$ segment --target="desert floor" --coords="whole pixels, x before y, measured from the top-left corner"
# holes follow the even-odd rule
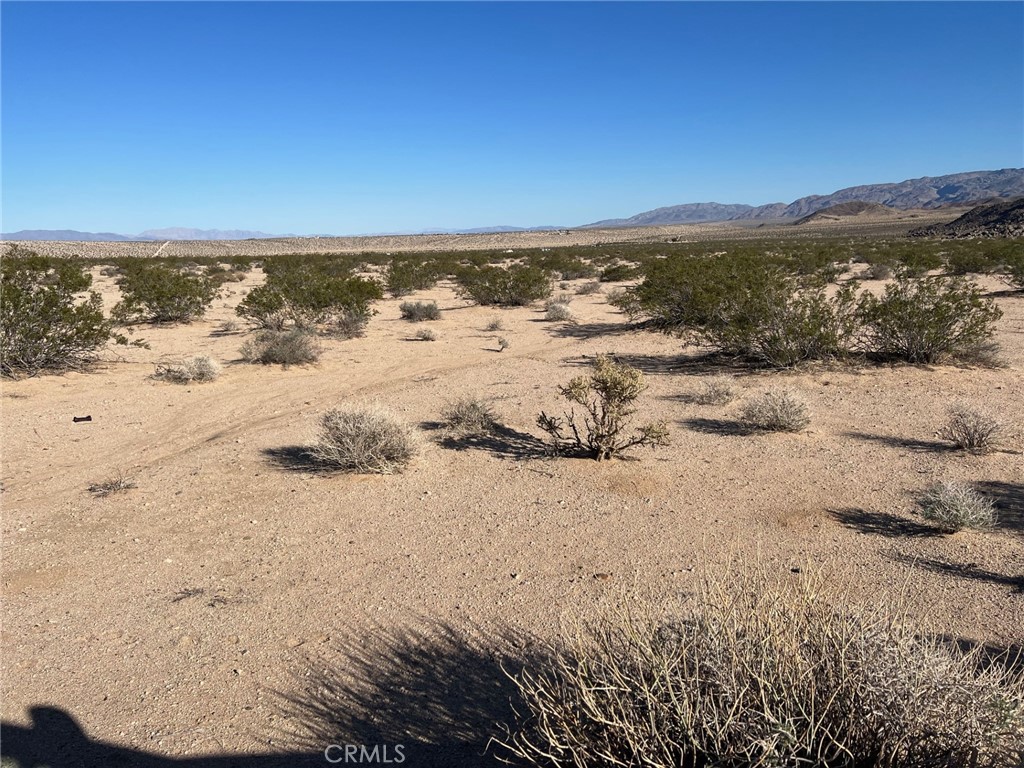
[[[813,423],[804,434],[737,435],[734,420],[740,404],[701,406],[686,401],[709,369],[675,338],[630,330],[602,293],[572,299],[577,324],[545,322],[541,306],[503,310],[468,305],[445,283],[409,298],[436,300],[443,310],[435,343],[411,340],[416,326],[400,319],[397,299],[384,300],[362,339],[327,342],[319,365],[286,369],[244,364],[237,353],[246,335],[215,331],[259,273],[255,270],[194,325],[139,329],[152,350],[130,350],[94,372],[3,383],[3,718],[11,738],[32,723],[31,707],[53,707],[76,719],[89,739],[126,749],[123,765],[145,765],[142,754],[171,756],[291,754],[292,765],[324,748],[331,732],[339,743],[404,743],[407,765],[496,765],[482,728],[508,697],[492,645],[500,638],[554,638],[562,621],[641,594],[657,599],[687,592],[702,572],[759,566],[780,580],[814,569],[847,586],[853,600],[888,601],[903,593],[926,626],[956,639],[1010,649],[1024,644],[1024,375],[1024,298],[985,278],[1005,314],[997,328],[1008,368],[911,367],[811,368],[789,373],[734,371],[742,398],[769,386],[798,390],[813,408]],[[673,444],[630,461],[598,462],[544,457],[535,415],[562,407],[556,389],[604,351],[645,370],[649,385],[640,416],[668,420]],[[422,453],[405,473],[389,476],[324,475],[291,460],[288,448],[309,442],[324,410],[353,402],[380,402],[420,429]],[[1000,502],[1001,526],[994,531],[940,535],[913,514],[915,494],[941,478],[976,481]],[[1011,422],[1005,450],[984,457],[950,452],[934,435],[957,400],[986,408]],[[434,426],[446,401],[470,393],[491,399],[505,427],[493,439],[453,447]],[[225,365],[214,383],[183,386],[152,381],[154,362],[207,353]],[[68,734],[53,765],[115,764],[115,758],[90,758],[60,714],[50,713],[50,727]],[[87,487],[122,472],[138,487],[106,498],[93,498]],[[99,276],[96,284],[112,299],[113,281]],[[241,758],[209,765],[270,765]],[[483,330],[497,316],[505,331]],[[512,343],[499,353],[498,335]]]

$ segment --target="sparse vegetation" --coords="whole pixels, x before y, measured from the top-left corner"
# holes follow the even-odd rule
[[[668,444],[668,432],[664,422],[651,422],[626,433],[629,420],[636,413],[635,402],[646,387],[641,371],[602,355],[596,358],[592,375],[573,378],[566,386],[559,387],[560,394],[571,403],[582,406],[584,413],[581,419],[571,408],[562,418],[549,416],[543,412],[538,416],[537,425],[551,436],[554,452],[584,455],[599,461],[622,455],[628,449],[637,446],[659,447]]]
[[[929,488],[919,499],[919,510],[922,517],[934,523],[947,532],[955,532],[968,528],[987,529],[993,527],[997,518],[993,503],[966,483],[951,481],[944,481]]]
[[[217,325],[216,332],[219,334],[227,335],[236,333],[241,330],[240,324],[235,319],[228,319]]]
[[[189,358],[179,363],[164,363],[158,364],[152,378],[157,380],[181,384],[204,383],[213,381],[219,376],[221,369],[220,365],[206,354]]]
[[[414,339],[420,341],[435,341],[439,338],[437,333],[433,330],[428,328],[418,328],[414,335]]]
[[[503,742],[526,765],[549,768],[610,765],[661,768],[688,766],[813,768],[986,766],[1006,768],[1016,762],[1024,730],[1024,680],[1007,667],[986,663],[980,650],[967,651],[925,632],[908,620],[907,606],[881,600],[873,607],[861,607],[847,595],[835,595],[808,577],[787,585],[738,576],[700,584],[695,597],[670,609],[667,616],[634,606],[605,614],[569,635],[544,658],[513,678],[526,705]]]
[[[568,305],[563,303],[549,303],[546,308],[545,315],[545,319],[549,321],[562,322],[570,322],[575,319]]]
[[[439,306],[434,302],[403,302],[399,307],[402,318],[413,322],[418,322],[432,320],[439,320],[441,316]]]
[[[310,456],[323,466],[345,472],[380,474],[389,474],[402,471],[418,453],[418,444],[412,429],[381,407],[348,407],[329,411],[321,419],[317,440],[309,449]]]
[[[882,262],[877,262],[868,265],[864,271],[863,275],[863,279],[870,280],[887,280],[892,278],[893,274],[892,268],[889,264]]]
[[[799,432],[809,425],[811,418],[806,404],[795,394],[785,391],[772,389],[762,393],[744,404],[740,416],[741,422],[751,429],[765,431],[788,432]]]
[[[137,485],[134,479],[120,472],[116,475],[101,482],[91,484],[88,488],[89,492],[98,498],[104,498],[117,493],[136,488]]]
[[[690,396],[692,402],[702,405],[725,405],[732,401],[736,395],[734,383],[731,377],[721,376],[703,378],[696,393]]]
[[[1003,429],[1001,422],[986,413],[962,404],[956,404],[949,409],[947,422],[937,433],[940,438],[949,441],[959,449],[978,454],[990,453],[997,448]]]
[[[271,330],[262,331],[243,345],[241,352],[242,358],[251,363],[270,364],[280,364],[284,366],[310,364],[318,361],[321,353],[320,343],[314,335],[301,328],[291,328],[283,331]]]
[[[441,415],[442,421],[447,429],[452,433],[463,436],[472,435],[482,435],[493,431],[497,425],[497,420],[494,412],[490,405],[481,398],[473,396],[468,396],[447,403],[442,410]]]
[[[122,298],[111,313],[116,321],[126,324],[145,322],[152,323],[186,323],[202,317],[216,296],[219,289],[214,281],[202,274],[193,274],[158,263],[134,262],[130,268],[126,268],[119,282]]]
[[[500,318],[494,318],[488,322],[488,324],[485,328],[486,331],[492,332],[501,331],[505,330],[503,322]]]
[[[579,295],[589,295],[601,292],[602,288],[600,281],[588,281],[577,287],[576,292]]]

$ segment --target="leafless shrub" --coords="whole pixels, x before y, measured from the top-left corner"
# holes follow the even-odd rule
[[[962,404],[956,404],[948,410],[949,417],[947,423],[938,431],[937,436],[954,444],[957,448],[978,454],[990,453],[995,450],[1001,437],[1003,426],[998,420],[981,411]]]
[[[448,403],[442,408],[441,417],[446,428],[451,432],[461,435],[479,435],[491,432],[497,425],[497,419],[491,406],[479,397],[467,396]]]
[[[725,376],[715,376],[702,379],[700,389],[689,398],[692,402],[702,405],[723,405],[732,401],[737,396],[732,378]]]
[[[216,329],[217,333],[226,335],[235,333],[242,329],[239,322],[233,319],[227,319],[218,325]]]
[[[98,498],[102,498],[137,487],[137,485],[133,478],[126,476],[123,472],[119,472],[118,474],[101,482],[92,484],[88,487],[88,491]]]
[[[577,287],[576,292],[579,295],[589,295],[600,292],[602,288],[601,282],[596,280],[584,283]]]
[[[300,328],[292,328],[285,331],[266,330],[261,332],[253,339],[246,342],[241,349],[241,355],[247,362],[265,364],[280,364],[284,366],[309,364],[318,361],[322,350],[316,336]]]
[[[438,339],[438,335],[434,330],[427,328],[419,328],[414,335],[414,339],[421,341],[435,341]]]
[[[499,318],[493,318],[484,329],[491,332],[500,331],[504,330],[503,321]]]
[[[353,311],[339,311],[324,326],[324,333],[335,339],[350,339],[364,336],[369,320],[369,314]]]
[[[387,474],[402,471],[418,452],[418,444],[412,429],[383,408],[373,406],[369,407],[351,407],[328,411],[322,418],[316,443],[309,448],[309,453],[314,460],[325,466],[345,472]]]
[[[919,510],[922,517],[935,523],[946,532],[954,532],[969,528],[987,529],[993,527],[997,518],[993,502],[964,482],[944,481],[929,488],[919,499]]]
[[[777,390],[768,390],[744,404],[740,416],[741,421],[750,428],[758,430],[772,431],[799,432],[808,426],[811,420],[807,405],[793,393]]]
[[[549,321],[562,322],[573,321],[574,317],[568,305],[561,303],[549,303],[546,308],[545,319]]]
[[[835,596],[806,576],[792,584],[776,584],[763,577],[731,577],[702,583],[695,596],[670,608],[666,617],[633,602],[571,632],[547,657],[513,677],[527,706],[500,742],[527,765],[547,767],[620,766],[659,768],[683,766],[849,768],[856,766],[891,768],[1007,767],[1016,764],[1024,731],[1024,681],[1006,665],[985,664],[980,646],[968,651],[923,632],[908,619],[906,605],[886,600],[873,607],[860,607],[846,595]]]
[[[220,375],[221,367],[217,362],[208,356],[200,355],[185,360],[179,363],[164,363],[158,364],[152,378],[156,380],[181,384],[204,383],[213,381]]]

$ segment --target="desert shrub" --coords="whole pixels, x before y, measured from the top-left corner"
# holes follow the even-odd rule
[[[689,398],[695,403],[703,405],[723,405],[732,401],[736,395],[734,383],[730,377],[722,376],[702,378],[700,388]]]
[[[513,678],[524,704],[500,741],[523,764],[548,768],[619,766],[634,768],[755,768],[949,768],[956,766],[1003,768],[1016,764],[1024,730],[1024,681],[1009,665],[987,663],[981,646],[967,651],[911,623],[906,601],[880,601],[868,607],[805,576],[786,585],[760,577],[732,577],[699,583],[696,594],[658,611],[633,602],[582,624]]]
[[[893,274],[892,268],[889,264],[881,262],[877,262],[868,265],[863,273],[863,279],[872,280],[886,280],[892,278]]]
[[[6,377],[26,376],[86,369],[95,362],[100,351],[110,342],[123,345],[129,343],[126,337],[114,331],[113,323],[104,316],[100,294],[89,290],[93,278],[74,261],[42,258],[33,253],[17,250],[13,255],[9,252],[0,263],[0,288],[2,295],[0,306],[0,374]]]
[[[112,314],[115,319],[123,323],[149,322],[154,323],[186,323],[203,316],[217,294],[217,285],[205,275],[188,273],[162,264],[148,264],[137,262],[120,278],[119,283],[122,299],[115,307]]]
[[[309,364],[319,360],[321,349],[319,342],[313,334],[301,328],[291,328],[283,331],[266,330],[259,333],[242,346],[241,355],[247,362],[265,364],[280,364],[284,366]]]
[[[219,376],[221,369],[219,364],[207,355],[191,357],[179,363],[164,363],[158,364],[152,378],[157,380],[183,384],[202,383],[213,381]]]
[[[563,251],[556,250],[545,253],[535,254],[528,257],[528,262],[532,265],[547,273],[554,273],[559,275],[559,279],[565,281],[593,277],[596,273],[596,269],[576,256],[570,254]]]
[[[949,409],[947,423],[937,432],[937,436],[954,444],[957,448],[978,454],[989,453],[995,450],[1000,439],[1003,427],[1000,422],[986,413],[962,404],[956,404]]]
[[[923,277],[927,272],[937,270],[943,267],[944,261],[942,256],[937,253],[919,247],[900,252],[897,256],[899,262],[895,269],[900,277]]]
[[[419,290],[426,290],[434,286],[441,276],[441,267],[436,263],[407,258],[395,257],[387,269],[385,275],[385,287],[392,296],[398,298]]]
[[[542,411],[537,420],[537,425],[551,436],[553,449],[558,453],[573,453],[590,457],[599,461],[615,457],[634,446],[656,447],[669,444],[665,422],[652,422],[637,428],[630,433],[626,432],[628,423],[636,411],[634,403],[646,387],[641,371],[602,355],[595,358],[593,374],[574,378],[565,386],[559,387],[560,394],[571,403],[582,406],[584,413],[580,418],[572,408],[562,417],[551,417]]]
[[[605,268],[600,272],[599,279],[600,282],[623,282],[632,280],[640,275],[640,269],[633,265],[622,263],[618,263]]]
[[[980,250],[961,250],[950,254],[946,261],[946,270],[948,274],[961,276],[973,273],[981,274],[990,272],[1000,265],[987,254]]]
[[[438,305],[434,302],[421,302],[403,302],[399,307],[402,318],[414,322],[433,320],[440,320],[441,314]]]
[[[372,314],[371,303],[384,297],[381,286],[375,281],[351,274],[351,265],[344,261],[335,262],[329,261],[286,261],[267,265],[267,282],[253,289],[236,308],[237,314],[264,328],[280,330],[291,325],[312,328],[337,322],[340,316],[360,316],[368,320]]]
[[[935,363],[950,358],[955,359],[966,350],[988,340],[994,332],[994,324],[1003,314],[992,299],[986,298],[977,286],[960,278],[928,277],[914,280],[903,277],[889,284],[881,298],[866,292],[861,296],[857,312],[865,330],[868,350],[880,357],[915,363]]]
[[[1019,290],[1024,291],[1024,252],[1019,252],[1006,257],[1003,271],[1001,277],[1010,287]]]
[[[929,488],[919,499],[919,512],[922,517],[934,523],[946,532],[954,532],[969,528],[987,529],[993,527],[997,519],[994,505],[990,500],[967,484],[953,481],[944,481]]]
[[[499,352],[503,352],[503,351],[511,346],[511,341],[504,337],[498,337],[497,341]]]
[[[342,310],[331,316],[322,328],[324,334],[337,339],[349,339],[361,337],[365,334],[369,319],[369,314],[364,314],[357,311]]]
[[[380,407],[348,407],[329,411],[321,419],[317,440],[309,449],[310,456],[323,466],[347,472],[387,474],[401,471],[418,452],[418,445],[411,428]]]
[[[600,292],[602,287],[600,281],[589,281],[577,287],[576,292],[579,295],[589,295]]]
[[[438,339],[438,335],[434,330],[427,328],[419,328],[414,335],[414,339],[421,341],[435,341]]]
[[[207,267],[203,274],[212,282],[217,285],[221,285],[230,282],[242,282],[245,278],[245,272],[232,269],[219,264],[215,264]]]
[[[479,435],[488,433],[493,431],[497,425],[497,419],[491,406],[479,397],[467,396],[445,404],[441,412],[442,422],[449,431],[461,435]]]
[[[491,332],[504,330],[503,321],[499,318],[494,318],[489,321],[485,329],[486,330]]]
[[[105,480],[90,485],[87,490],[96,497],[100,498],[104,498],[113,494],[136,488],[137,484],[134,479],[126,475],[120,471],[118,474]]]
[[[551,278],[549,273],[535,266],[525,265],[512,265],[506,268],[494,266],[471,267],[461,269],[457,275],[459,294],[485,306],[493,305],[504,306],[524,306],[551,295]]]
[[[545,319],[549,321],[573,321],[574,317],[568,305],[561,303],[549,303],[546,308],[545,315]]]
[[[219,324],[216,329],[216,333],[224,335],[237,333],[241,328],[237,320],[231,319],[227,319]]]
[[[741,422],[751,429],[770,431],[799,432],[808,426],[811,420],[807,405],[793,393],[777,390],[768,390],[744,404],[740,416]]]

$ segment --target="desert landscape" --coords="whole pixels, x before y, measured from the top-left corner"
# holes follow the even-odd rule
[[[45,256],[80,256],[108,315],[122,296],[125,257],[158,256],[197,275],[244,263],[191,323],[132,323],[125,328],[149,347],[108,346],[87,370],[3,380],[3,718],[8,746],[50,728],[52,765],[320,765],[327,744],[402,745],[402,760],[413,766],[486,766],[511,757],[498,743],[517,693],[508,676],[577,621],[628,605],[664,606],[697,593],[708,575],[757,573],[780,584],[819,579],[823,590],[862,605],[901,603],[922,630],[962,648],[979,648],[1011,669],[1024,644],[1024,375],[1024,298],[997,269],[966,275],[1002,314],[992,323],[999,361],[878,362],[862,358],[773,366],[710,353],[707,345],[657,331],[611,300],[642,284],[652,264],[749,248],[760,254],[785,253],[796,237],[836,251],[824,296],[859,278],[857,290],[881,296],[895,278],[857,257],[899,237],[899,248],[944,252],[942,241],[902,238],[909,227],[953,221],[963,210],[937,209],[786,225],[724,224],[476,235],[190,243],[20,243]],[[447,267],[431,286],[375,300],[362,336],[319,338],[320,358],[306,365],[252,364],[240,350],[261,332],[237,307],[269,278],[263,260],[283,254],[355,254],[352,274],[386,284],[393,254],[413,253],[461,264],[472,253],[500,269],[545,258],[549,248],[589,268],[585,277],[548,273],[553,297],[514,306],[481,305]],[[558,386],[591,373],[599,358],[643,373],[634,421],[664,424],[668,445],[634,448],[606,462],[555,453],[536,417],[570,409]],[[390,473],[332,471],[306,454],[325,412],[355,406],[382,407],[407,426],[418,450],[409,463]],[[942,482],[966,483],[989,500],[998,517],[993,527],[950,532],[920,514],[922,493]],[[806,404],[810,423],[794,432],[751,428],[744,408],[768,389],[788,392]],[[992,451],[959,451],[943,431],[948,409],[959,404],[993,415],[1003,426]],[[462,435],[445,415],[460,398],[486,405],[495,423]],[[198,356],[210,358],[220,370],[209,382],[157,380],[153,375]],[[410,322],[407,302],[435,303],[437,319]],[[598,278],[615,264],[638,269],[618,280]]]

